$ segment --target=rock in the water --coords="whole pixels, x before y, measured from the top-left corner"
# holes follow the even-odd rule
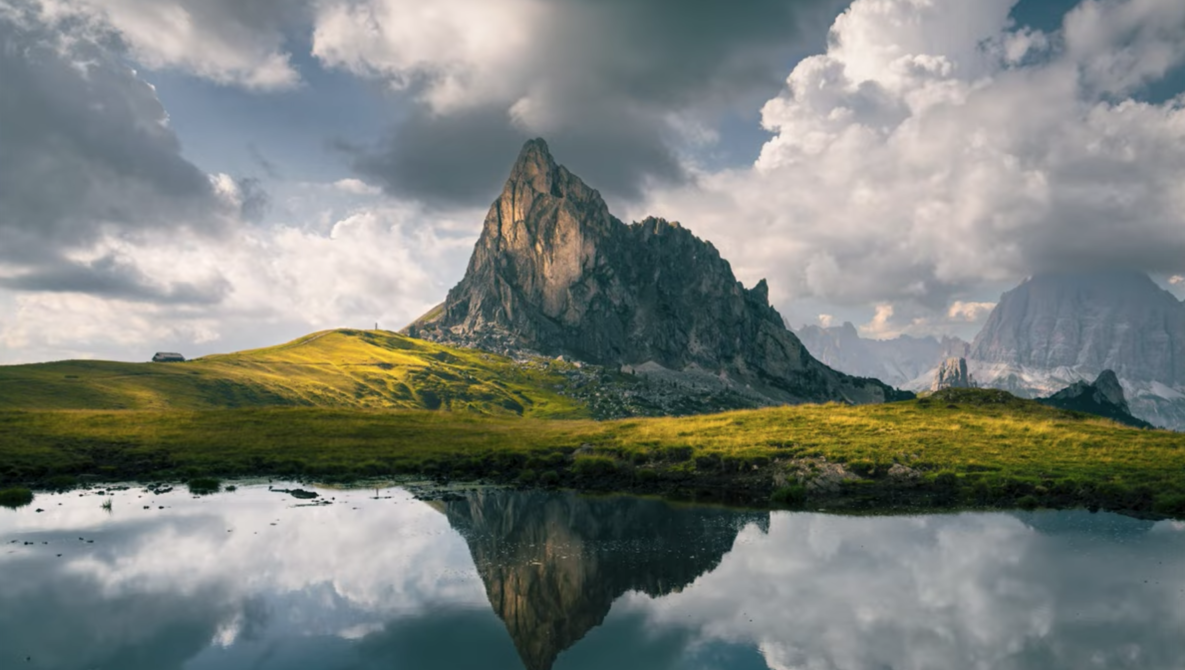
[[[951,357],[944,360],[937,372],[931,388],[932,392],[948,388],[971,388],[972,386],[968,371],[966,359],[959,357]]]
[[[1145,428],[1153,428],[1152,424],[1132,416],[1122,387],[1115,373],[1110,370],[1104,370],[1093,383],[1079,381],[1047,398],[1038,400],[1045,404],[1064,409],[1102,416],[1130,426]]]
[[[507,353],[531,352],[646,373],[679,373],[699,386],[723,385],[758,399],[760,404],[813,401],[865,403],[907,397],[877,380],[852,377],[832,370],[812,357],[770,304],[764,279],[751,289],[744,288],[715,248],[677,223],[653,217],[628,225],[611,215],[600,194],[553,160],[544,141],[538,138],[525,144],[502,192],[490,208],[464,278],[449,293],[444,303],[404,330],[410,336]]]

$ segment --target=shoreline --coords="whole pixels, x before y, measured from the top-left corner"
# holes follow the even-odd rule
[[[837,485],[800,484],[797,480],[778,486],[775,482],[781,463],[738,474],[717,473],[694,475],[678,469],[652,468],[630,472],[568,467],[546,471],[557,473],[545,483],[528,468],[477,476],[442,462],[435,472],[405,472],[390,478],[369,478],[338,474],[263,472],[192,471],[183,476],[171,471],[153,471],[109,481],[94,473],[62,474],[38,480],[2,482],[0,492],[28,488],[34,495],[149,485],[169,490],[189,486],[193,495],[206,495],[245,486],[276,481],[331,488],[359,489],[400,487],[424,501],[441,500],[458,493],[488,487],[521,490],[571,491],[583,495],[622,495],[655,498],[675,504],[714,505],[743,509],[802,511],[865,515],[904,515],[941,513],[1086,509],[1091,512],[1111,512],[1139,518],[1185,520],[1185,510],[1160,508],[1152,490],[1124,490],[1082,481],[1078,487],[1029,485],[1015,480],[1007,490],[992,492],[960,478],[912,476],[843,478]],[[193,481],[216,481],[223,489],[196,490]]]
[[[1185,434],[1125,427],[1108,420],[1064,411],[998,393],[971,391],[943,395],[943,402],[911,401],[864,406],[800,405],[692,416],[604,421],[538,419],[427,411],[371,411],[325,408],[253,408],[210,410],[0,410],[0,489],[16,486],[53,490],[88,481],[187,481],[199,477],[274,477],[336,484],[416,476],[440,483],[470,481],[538,488],[568,488],[595,493],[619,492],[713,503],[855,510],[1074,507],[1185,518]]]

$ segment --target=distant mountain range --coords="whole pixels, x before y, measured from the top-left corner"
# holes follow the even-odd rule
[[[805,327],[797,332],[809,350],[829,365],[852,374],[873,375],[879,367],[882,380],[916,392],[930,387],[938,366],[948,356],[965,355],[971,376],[980,386],[1004,389],[1025,398],[1050,396],[1076,383],[1093,381],[1105,370],[1113,370],[1126,395],[1133,415],[1150,423],[1179,430],[1185,429],[1185,305],[1142,273],[1109,271],[1037,275],[1004,294],[970,346],[960,340],[904,337],[882,341],[861,339],[849,323],[839,328]]]
[[[879,340],[861,338],[853,324],[846,322],[840,326],[826,327],[807,325],[794,331],[811,353],[828,366],[854,375],[877,378],[896,387],[918,390],[928,389],[938,365],[947,358],[967,356],[971,345],[958,337],[913,337],[905,335],[893,339]]]

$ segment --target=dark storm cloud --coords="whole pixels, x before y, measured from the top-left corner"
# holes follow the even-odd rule
[[[751,111],[778,92],[793,61],[824,48],[825,28],[846,3],[835,0],[757,0],[741,3],[706,0],[554,0],[555,18],[531,41],[530,53],[521,58],[530,90],[515,91],[514,96],[530,96],[546,122],[516,121],[511,98],[460,111],[419,109],[398,124],[378,150],[353,150],[355,170],[393,195],[413,197],[430,203],[483,204],[496,194],[523,139],[544,135],[559,160],[608,196],[632,200],[639,198],[649,181],[676,183],[686,179],[677,155],[685,141],[670,124],[671,115],[712,126],[727,112]]]
[[[186,160],[154,90],[123,62],[127,49],[118,35],[87,17],[74,16],[46,24],[34,2],[0,3],[0,245],[0,261],[25,271],[2,281],[8,289],[72,291],[149,300],[209,302],[216,293],[188,287],[160,290],[133,269],[103,260],[84,267],[66,259],[66,252],[89,249],[106,235],[123,236],[184,231],[219,233],[230,218],[256,216],[266,207],[267,195],[255,180],[239,180],[240,212],[216,193],[207,174]]]
[[[213,206],[215,198],[207,175],[181,157],[177,137],[162,123],[167,116],[151,88],[117,59],[121,45],[115,35],[101,35],[101,41],[83,37],[95,27],[72,24],[53,26],[41,25],[28,5],[14,17],[0,12],[0,80],[5,88],[0,103],[0,255],[8,258],[24,256],[32,247],[57,248],[81,246],[93,241],[104,223],[131,229],[163,225],[167,212]],[[76,37],[68,45],[64,39],[69,33]]]
[[[230,292],[230,284],[221,278],[198,284],[183,282],[162,286],[154,285],[150,279],[128,262],[109,255],[88,263],[74,263],[63,261],[10,277],[0,277],[0,287],[23,291],[84,293],[107,298],[164,304],[217,304]]]

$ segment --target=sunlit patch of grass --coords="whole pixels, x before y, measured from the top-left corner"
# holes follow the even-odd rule
[[[1012,504],[1029,494],[1042,506],[1083,500],[1142,509],[1176,509],[1185,493],[1185,434],[1126,428],[1105,419],[1083,417],[1022,400],[978,402],[974,395],[961,395],[951,410],[942,402],[914,401],[871,406],[805,405],[676,418],[634,419],[603,422],[416,410],[393,411],[297,407],[212,410],[62,411],[0,411],[0,480],[39,483],[54,475],[98,474],[105,477],[168,476],[184,481],[198,476],[285,475],[348,478],[420,473],[457,478],[490,477],[543,485],[620,481],[621,485],[672,486],[709,478],[718,483],[759,472],[768,498],[799,464],[810,475],[819,463],[841,464],[864,480],[884,484],[894,463],[917,472],[919,485],[942,504]]]
[[[544,367],[523,366],[508,358],[475,350],[453,348],[384,331],[346,330],[322,331],[279,346],[202,358],[182,363],[126,363],[102,361],[67,361],[32,365],[0,366],[0,407],[11,409],[208,409],[273,406],[312,406],[363,409],[426,409],[550,418],[577,418],[589,415],[584,405],[555,391],[565,382],[562,363]]]

